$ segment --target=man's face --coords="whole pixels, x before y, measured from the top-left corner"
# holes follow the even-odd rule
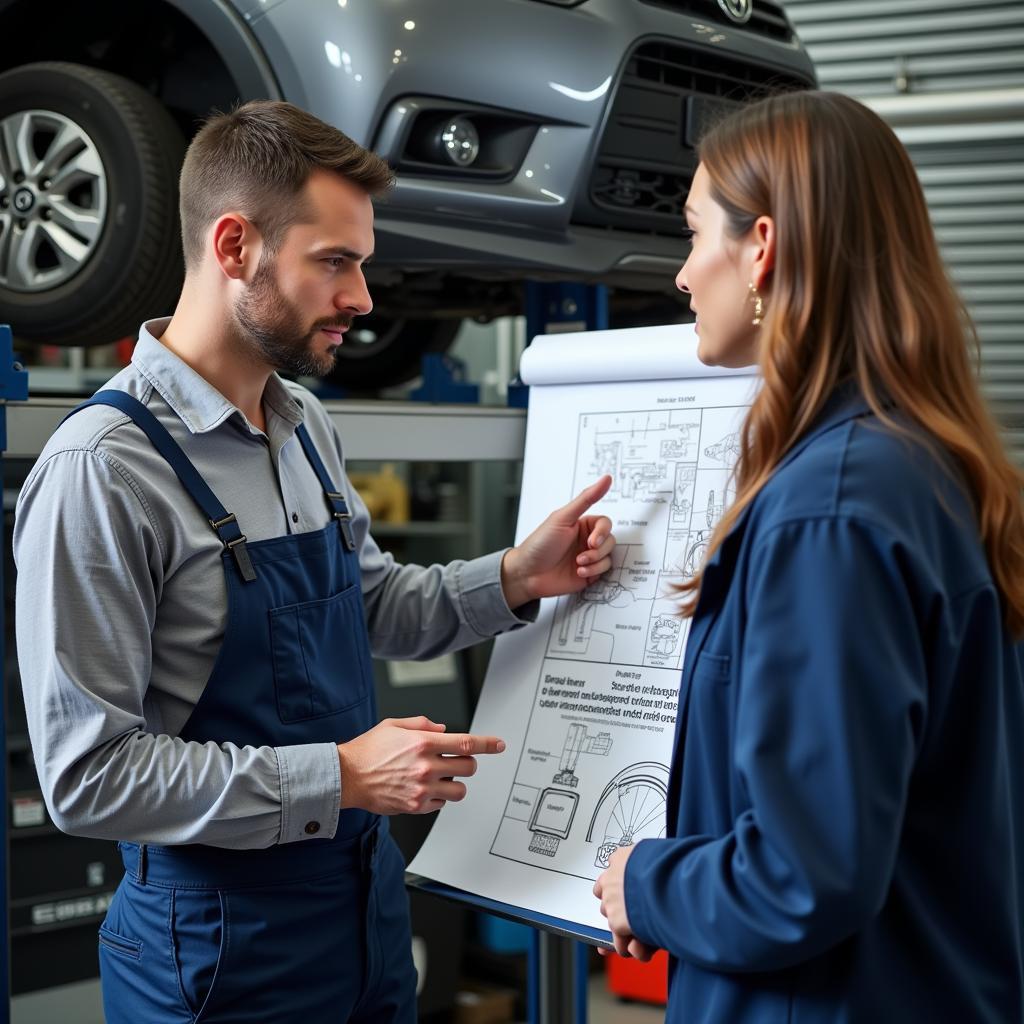
[[[374,248],[372,200],[358,186],[327,172],[314,172],[306,186],[306,199],[311,219],[289,226],[276,254],[264,249],[255,272],[235,306],[235,318],[244,340],[251,344],[257,357],[275,369],[301,376],[324,376],[333,369],[336,352],[355,316],[367,313],[373,308],[361,267]]]

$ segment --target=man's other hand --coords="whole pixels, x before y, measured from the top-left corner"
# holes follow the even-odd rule
[[[341,776],[341,808],[359,808],[380,814],[425,813],[436,811],[448,801],[460,801],[466,796],[466,785],[454,779],[474,775],[477,768],[475,755],[501,753],[506,746],[499,738],[462,734],[447,734],[443,725],[421,716],[407,719],[386,719],[369,731],[338,747]]]

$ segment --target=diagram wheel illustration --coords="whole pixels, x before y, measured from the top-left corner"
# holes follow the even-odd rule
[[[620,847],[633,845],[642,839],[664,837],[666,824],[665,817],[669,772],[667,766],[654,762],[642,762],[630,766],[620,772],[608,783],[597,803],[587,835],[587,842],[599,842],[594,864],[602,869],[607,867],[610,856]]]
[[[698,541],[694,543],[687,553],[683,567],[683,573],[687,576],[693,576],[697,574],[701,568],[705,560],[708,546],[708,540],[702,536]]]

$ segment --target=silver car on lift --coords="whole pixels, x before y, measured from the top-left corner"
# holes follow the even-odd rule
[[[446,348],[464,316],[483,320],[522,309],[524,279],[603,282],[612,286],[612,317],[620,323],[680,316],[670,283],[682,256],[681,207],[694,166],[694,143],[707,119],[768,90],[813,87],[814,70],[779,2],[772,0],[132,0],[0,0],[0,322],[11,322],[20,338],[69,345],[103,343],[133,333],[141,318],[169,311],[182,279],[176,220],[176,177],[186,142],[208,111],[257,97],[283,98],[304,107],[385,156],[398,172],[398,185],[377,212],[377,256],[370,270],[376,308],[344,348],[337,376],[351,387],[375,387],[415,375],[423,352]]]

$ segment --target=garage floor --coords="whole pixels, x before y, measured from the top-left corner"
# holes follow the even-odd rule
[[[103,1012],[99,994],[99,981],[84,981],[74,985],[64,985],[25,995],[18,995],[11,999],[11,1024],[52,1024],[55,1020],[65,1024],[103,1024]],[[623,1002],[606,989],[603,976],[595,975],[590,982],[590,1005],[587,1024],[661,1024],[665,1019],[665,1011],[652,1007],[647,1007],[635,1002]]]
[[[88,981],[15,997],[12,1001],[11,1024],[52,1024],[56,1020],[66,1024],[104,1024],[98,981]],[[664,1017],[662,1009],[635,1003],[623,1002],[607,991],[603,976],[596,975],[591,979],[588,1020],[586,1024],[662,1024]]]
[[[589,994],[588,1019],[587,1024],[661,1024],[664,1020],[664,1009],[638,1003],[625,1002],[608,992],[604,977],[596,976],[591,980]]]
[[[58,1021],[68,1024],[104,1024],[99,980],[90,980],[56,987],[13,997],[11,1001],[11,1024],[51,1024]]]

